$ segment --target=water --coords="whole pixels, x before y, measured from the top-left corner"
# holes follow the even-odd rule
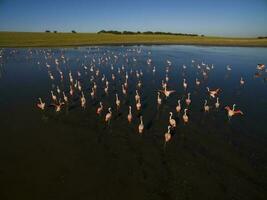
[[[267,139],[266,135],[267,93],[267,72],[256,70],[257,63],[267,63],[267,48],[210,47],[181,46],[119,46],[71,48],[2,49],[0,61],[0,123],[1,127],[0,138],[0,199],[154,199],[266,199],[267,169],[266,149]],[[177,90],[166,100],[161,93],[162,105],[157,106],[157,92],[161,88],[161,82],[165,77],[167,64],[166,60],[170,60],[168,89]],[[51,98],[50,89],[58,96],[56,90],[57,86],[69,96],[69,104],[64,106],[60,112],[55,112]],[[86,110],[80,107],[80,92],[76,89],[72,98],[69,94],[69,70],[75,80],[80,81],[86,100]],[[182,119],[183,111],[179,115],[175,110],[179,98],[182,103],[182,108],[186,107],[185,100],[189,91],[192,101],[188,110],[189,123],[185,125]],[[173,135],[171,141],[164,145],[164,135],[167,131],[170,110],[177,122],[177,128],[171,131]],[[136,70],[144,74],[139,78],[143,84],[139,90],[142,106],[141,113],[136,110],[134,97],[137,83]],[[234,104],[245,114],[234,116],[229,121],[224,106]],[[220,109],[215,108],[216,99],[209,97],[206,87],[213,89],[219,88]],[[126,70],[129,76],[127,98],[122,93],[121,86],[124,82]],[[94,76],[97,87],[96,97],[92,99],[90,94],[93,83],[90,76]],[[104,93],[105,82],[100,81],[104,73],[109,81],[109,96]],[[109,126],[104,120],[108,107],[112,107],[112,118]],[[138,134],[139,118],[142,114],[145,127],[143,135]],[[42,111],[36,107],[39,96],[46,104],[46,110]],[[133,122],[128,124],[127,117],[129,104],[133,110]],[[99,101],[103,102],[104,108],[101,116],[96,116],[96,110],[99,106]],[[65,77],[62,82],[55,63],[56,57],[59,61],[59,67]],[[115,93],[118,93],[121,104],[119,111],[116,110]],[[210,108],[210,113],[203,113],[204,99],[206,99]],[[49,80],[48,69],[52,74],[56,80]],[[195,85],[195,77],[201,81],[200,87]],[[184,77],[188,85],[186,92],[183,87]],[[240,85],[240,77],[245,80],[245,85]],[[231,65],[232,71],[225,70],[227,65]],[[150,66],[146,63],[149,58],[153,60]],[[112,72],[116,75],[115,82],[111,78]],[[94,75],[99,68],[99,76]],[[207,72],[207,76],[203,76],[202,71]],[[153,75],[153,66],[157,71]],[[94,72],[89,71],[92,65]],[[121,75],[117,72],[120,67]],[[77,71],[82,74],[79,78]],[[46,63],[52,66],[47,68]],[[198,63],[202,69],[197,68]],[[114,66],[113,72],[110,66]]]

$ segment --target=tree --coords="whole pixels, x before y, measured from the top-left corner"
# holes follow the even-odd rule
[[[70,31],[73,33],[78,33],[74,30]]]

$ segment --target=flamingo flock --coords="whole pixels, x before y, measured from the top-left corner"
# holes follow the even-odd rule
[[[130,126],[136,126],[137,132],[141,135],[145,133],[146,127],[145,109],[143,105],[145,92],[143,89],[144,85],[150,80],[156,80],[155,77],[160,77],[161,84],[156,91],[152,91],[155,95],[155,103],[158,107],[158,111],[164,105],[168,104],[169,99],[178,97],[176,106],[169,111],[169,121],[166,120],[167,126],[167,131],[163,136],[165,143],[171,141],[172,133],[179,125],[177,122],[180,118],[186,126],[190,121],[190,113],[194,99],[194,92],[192,88],[198,89],[203,88],[205,98],[198,104],[203,105],[203,113],[210,113],[213,109],[213,104],[217,111],[225,110],[229,120],[234,116],[245,114],[240,110],[236,110],[236,103],[232,107],[225,105],[223,110],[220,96],[223,92],[220,87],[212,85],[212,90],[206,81],[211,71],[215,69],[214,64],[207,64],[202,61],[200,63],[195,59],[191,61],[191,65],[182,65],[181,68],[183,76],[182,84],[177,82],[177,87],[170,83],[174,80],[171,75],[178,66],[174,66],[174,62],[169,59],[166,60],[166,66],[155,66],[150,52],[147,52],[147,59],[145,63],[142,63],[142,67],[138,66],[139,56],[143,50],[142,48],[130,48],[123,52],[114,52],[110,50],[100,54],[96,52],[93,55],[88,51],[84,53],[84,59],[76,58],[75,62],[71,61],[68,57],[64,55],[64,51],[61,52],[61,56],[56,57],[52,52],[43,50],[42,54],[45,60],[43,64],[43,68],[47,71],[48,79],[53,86],[50,92],[50,99],[45,102],[39,97],[36,104],[37,108],[44,112],[50,107],[54,107],[55,112],[59,112],[63,109],[68,109],[70,104],[73,104],[78,97],[80,104],[81,110],[86,110],[89,106],[93,108],[96,104],[96,116],[99,116],[108,126],[112,125],[113,116],[123,112],[123,106],[127,105],[127,113],[125,118]],[[186,72],[191,68],[195,69],[198,75],[193,79],[196,84],[191,84],[189,80],[186,76]],[[260,64],[255,67],[259,70],[264,70],[265,65]],[[245,85],[245,80],[240,76],[240,85]],[[78,65],[76,72],[69,66]],[[227,71],[234,69],[229,65],[226,66]],[[159,72],[162,68],[166,70],[162,74]],[[178,92],[178,88],[182,88],[182,94]],[[38,60],[37,65],[42,65]],[[139,124],[135,125],[136,120]]]

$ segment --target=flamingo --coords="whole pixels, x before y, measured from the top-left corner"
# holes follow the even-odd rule
[[[209,87],[206,87],[208,92],[209,92],[209,95],[213,98],[217,97],[215,96],[219,94],[218,93],[220,90],[220,88],[219,88],[215,90],[210,90]]]
[[[157,102],[159,106],[160,104],[161,106],[162,100],[160,97],[160,92],[158,92]]]
[[[176,109],[177,113],[180,113],[181,109],[180,99],[179,101],[178,99],[178,105],[177,103]]]
[[[54,104],[50,104],[55,107],[55,111],[57,112],[61,111],[61,106],[64,105],[64,102],[60,102],[60,100],[58,104],[52,103]]]
[[[170,142],[171,137],[170,130],[171,130],[171,126],[168,126],[168,131],[164,134],[165,140],[165,145],[169,140]]]
[[[37,103],[37,107],[41,109],[42,110],[46,109],[45,108],[45,103],[41,101],[43,100],[41,98],[37,98],[39,99],[39,103]]]
[[[205,100],[204,109],[205,112],[209,112],[209,106],[207,104],[207,100]]]
[[[188,119],[187,112],[188,109],[184,109],[183,119],[184,123],[188,123],[189,117]]]
[[[104,89],[104,91],[107,95],[108,93],[108,87],[107,85]]]
[[[175,128],[176,127],[176,123],[175,119],[172,118],[173,114],[172,112],[168,113],[170,114],[169,119],[169,124],[173,127]]]
[[[188,98],[187,96],[186,102],[187,106],[189,106],[191,102],[190,95],[190,93],[188,93]]]
[[[136,107],[138,111],[141,110],[141,103],[140,98],[139,98],[136,104]]]
[[[140,80],[139,80],[137,85],[140,89],[141,88],[142,84]]]
[[[245,82],[241,76],[240,81],[240,85],[244,85]]]
[[[66,96],[64,90],[63,93],[63,98],[65,102],[68,102],[68,97]]]
[[[60,94],[60,89],[58,85],[57,88],[57,93]]]
[[[168,74],[167,73],[165,79],[167,83],[169,80]]]
[[[91,95],[92,99],[94,99],[95,93],[94,88],[92,87],[90,95]]]
[[[86,104],[86,100],[82,91],[82,95],[80,99],[81,103],[81,107],[85,109]]]
[[[186,91],[187,85],[186,80],[184,78],[183,81],[183,86]]]
[[[257,69],[259,70],[263,70],[265,67],[265,65],[263,64],[257,64]]]
[[[144,127],[143,122],[143,118],[144,117],[140,116],[140,123],[138,127],[138,130],[140,134],[143,133]]]
[[[136,90],[136,94],[135,97],[136,103],[139,99],[140,101],[140,96],[138,92],[138,90]]]
[[[127,118],[129,123],[131,123],[132,119],[131,106],[129,106],[129,112]]]
[[[201,85],[200,84],[200,81],[198,79],[197,77],[195,81],[197,86]]]
[[[110,121],[112,117],[112,113],[111,108],[110,106],[108,109],[108,112],[105,117],[105,121],[109,123],[107,124],[110,124]]]
[[[51,93],[52,100],[56,102],[57,100],[56,94],[55,96],[52,90]]]
[[[69,92],[72,97],[74,93],[74,91],[72,85],[70,85],[70,91]]]
[[[231,117],[235,115],[239,114],[243,115],[243,112],[240,110],[235,110],[235,108],[236,104],[233,104],[232,109],[228,106],[225,107],[226,111],[227,109],[228,115],[229,121]]]
[[[233,69],[229,66],[231,65],[227,65],[226,67],[227,71],[231,71]]]
[[[99,102],[100,107],[98,107],[96,113],[99,115],[101,115],[102,109],[103,111],[103,105],[101,101],[100,104]]]
[[[122,92],[125,96],[127,93],[127,92],[125,88],[124,84],[122,84]]]
[[[216,108],[218,109],[220,105],[219,100],[219,98],[217,97],[215,105]]]
[[[158,90],[161,92],[165,95],[166,99],[170,96],[170,94],[174,93],[176,91],[174,90],[167,90],[166,86],[164,89],[165,90]]]
[[[118,94],[116,94],[116,101],[117,109],[119,109],[120,105],[120,101],[118,97]]]

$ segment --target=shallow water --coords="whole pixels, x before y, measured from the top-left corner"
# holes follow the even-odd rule
[[[214,47],[164,45],[160,46],[120,46],[69,48],[2,49],[0,55],[0,123],[1,127],[0,138],[0,199],[154,199],[266,199],[267,151],[266,123],[267,105],[267,72],[256,70],[257,63],[267,63],[267,48]],[[161,93],[162,105],[157,106],[157,92],[161,88],[161,82],[165,77],[167,64],[166,60],[170,60],[168,89],[177,90],[166,99]],[[63,100],[62,94],[58,95],[56,91],[57,86],[68,95],[69,101],[59,113],[55,112],[51,99],[50,90]],[[81,92],[76,88],[72,98],[69,94],[69,74],[70,70],[74,79],[80,81],[86,100],[86,108],[82,109],[80,105]],[[183,112],[179,114],[175,111],[177,100],[181,98],[182,108],[186,107],[185,100],[190,91],[192,102],[188,107],[189,124],[184,124],[182,118]],[[136,70],[144,72],[140,79],[143,85],[139,90],[142,106],[141,113],[136,110],[134,97],[137,83]],[[173,114],[178,126],[172,131],[173,136],[169,143],[164,144],[164,135],[167,131],[170,110]],[[220,88],[219,96],[220,104],[219,110],[215,108],[216,99],[209,97],[206,87],[213,89]],[[234,116],[229,120],[224,107],[234,105],[245,114]],[[124,82],[126,70],[129,74],[127,97],[122,94],[121,86]],[[109,126],[104,120],[108,107],[112,107],[112,118]],[[143,134],[138,134],[139,116],[143,116],[145,128]],[[105,83],[101,80],[104,73],[109,81],[109,95],[104,94]],[[36,107],[39,96],[46,104],[46,109],[42,111]],[[92,75],[97,86],[96,98],[92,99],[90,94],[93,84]],[[133,110],[133,122],[128,124],[127,117],[129,104]],[[103,101],[104,109],[101,116],[96,116],[96,110],[99,106],[99,101]],[[115,101],[115,92],[119,95],[121,106],[117,112]],[[210,108],[209,113],[203,113],[204,99],[206,99]],[[54,60],[59,59],[58,69],[63,72],[64,77],[62,81]],[[184,77],[189,85],[184,91],[183,84]],[[48,70],[52,73],[56,80],[49,79]],[[244,77],[245,85],[240,85],[240,77]],[[116,79],[112,82],[111,73],[116,74]],[[200,80],[200,85],[196,87],[195,78]],[[150,65],[146,63],[149,58],[153,61]],[[226,69],[227,65],[231,65],[231,72]],[[94,72],[90,71],[90,66],[94,66]],[[94,75],[99,68],[99,76]],[[153,66],[157,70],[153,74]],[[208,75],[203,77],[203,71]],[[79,70],[81,76],[76,75]]]

